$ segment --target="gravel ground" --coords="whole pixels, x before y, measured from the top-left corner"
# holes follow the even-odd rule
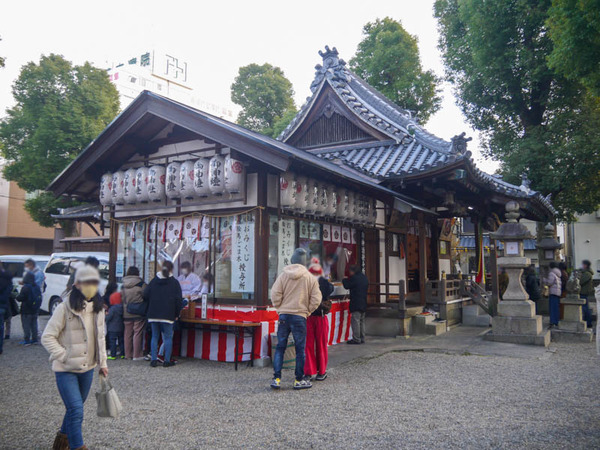
[[[592,344],[559,344],[555,353],[540,359],[448,355],[436,353],[412,352],[389,353],[379,357],[350,363],[330,369],[328,380],[306,391],[296,392],[291,389],[292,372],[284,373],[284,387],[279,393],[269,390],[270,368],[243,368],[236,373],[230,365],[186,359],[174,368],[150,368],[146,362],[109,361],[112,381],[125,408],[119,420],[97,418],[95,414],[94,385],[85,410],[84,437],[90,449],[278,448],[509,448],[600,448],[600,362]],[[0,449],[49,449],[64,412],[44,350],[41,346],[20,348],[12,338],[0,359]]]

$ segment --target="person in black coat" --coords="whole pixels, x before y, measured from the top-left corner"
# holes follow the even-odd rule
[[[35,275],[31,272],[27,272],[23,278],[23,285],[16,300],[21,303],[21,318],[24,335],[24,340],[20,343],[26,346],[38,343],[38,317],[42,299],[40,289],[35,280]]]
[[[10,305],[10,295],[13,288],[12,277],[10,273],[4,270],[2,265],[0,262],[0,355],[3,351],[3,343],[5,336],[4,326],[6,319],[12,318],[12,313]]]
[[[152,329],[151,352],[151,366],[155,368],[158,364],[158,348],[159,334],[161,334],[165,348],[165,357],[163,367],[169,367],[175,364],[171,360],[171,356],[173,344],[173,329],[175,321],[179,316],[183,306],[183,299],[181,287],[178,281],[172,276],[173,265],[169,260],[162,263],[162,269],[144,290],[143,296],[148,305],[147,317]]]
[[[351,265],[349,268],[350,277],[342,280],[343,286],[350,291],[350,303],[349,308],[351,315],[351,324],[353,337],[347,344],[360,344],[365,342],[365,318],[367,306],[368,279],[361,269],[359,265]]]
[[[530,300],[536,302],[541,299],[541,292],[540,288],[539,281],[536,275],[535,266],[531,264],[527,269],[525,281],[525,289],[528,295]]]

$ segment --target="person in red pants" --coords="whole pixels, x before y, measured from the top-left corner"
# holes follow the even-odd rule
[[[323,276],[323,270],[317,259],[312,261],[314,262],[309,266],[309,272],[318,279],[319,287],[322,294],[322,301],[319,307],[308,317],[305,353],[305,361],[304,372],[307,377],[313,378],[317,381],[324,381],[327,377],[328,347],[329,325],[327,315],[331,309],[332,304],[329,298],[334,289],[333,285]]]

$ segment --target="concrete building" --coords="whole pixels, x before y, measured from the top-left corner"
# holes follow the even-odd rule
[[[24,208],[24,203],[28,194],[15,183],[0,177],[0,254],[51,254],[53,247],[54,229],[42,227],[32,220]],[[0,172],[4,164],[0,164]]]
[[[126,61],[115,64],[108,70],[109,77],[119,92],[121,109],[125,109],[143,90],[153,92],[229,121],[235,121],[237,115],[233,105],[218,105],[202,99],[194,90],[190,82],[189,66],[187,62],[168,53],[152,50],[133,57]]]
[[[595,278],[600,278],[600,274],[595,271],[600,270],[600,209],[592,214],[578,216],[576,222],[570,223],[565,226],[565,232],[566,236],[565,243],[565,250],[568,262],[574,267],[578,267],[581,261],[585,259],[590,260],[592,264],[592,269],[595,273]]]

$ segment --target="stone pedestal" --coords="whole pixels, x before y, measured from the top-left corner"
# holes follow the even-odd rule
[[[504,256],[498,259],[498,266],[506,270],[509,277],[509,283],[502,300],[498,305],[498,314],[492,318],[492,331],[483,337],[487,340],[522,344],[548,346],[550,342],[550,332],[543,329],[542,317],[536,314],[535,304],[530,300],[522,285],[521,276],[524,268],[530,264],[530,260],[524,257],[523,240],[532,237],[525,226],[517,222],[519,206],[516,202],[509,202],[506,206],[506,217],[508,222],[501,225],[497,232],[492,235],[492,239],[498,239],[504,242]]]
[[[586,302],[575,294],[570,294],[566,297],[561,299],[561,302],[564,306],[564,311],[563,320],[560,319],[558,329],[552,329],[552,340],[558,342],[585,342],[589,343],[593,340],[593,335],[592,331],[587,329],[586,323],[582,319],[582,305]]]

